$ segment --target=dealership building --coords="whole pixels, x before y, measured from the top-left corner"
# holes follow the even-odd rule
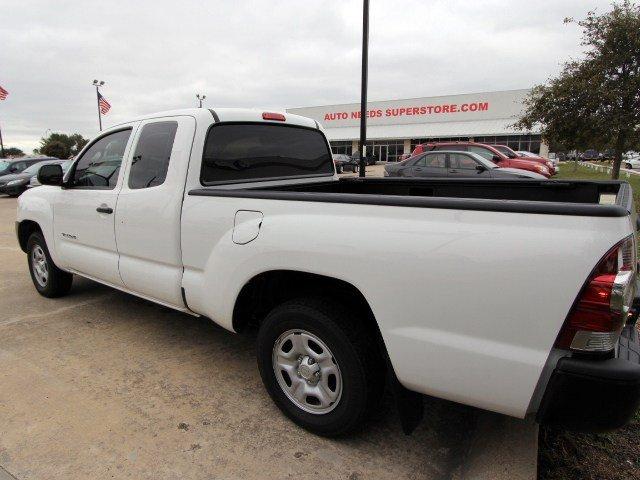
[[[539,130],[525,132],[517,130],[512,126],[523,109],[523,102],[530,89],[478,93],[367,102],[367,133],[366,154],[375,156],[379,161],[397,161],[402,154],[409,153],[420,143],[443,141],[472,141],[491,144],[504,144],[515,150],[523,150],[548,156],[548,147],[541,139]],[[321,124],[330,142],[334,153],[354,154],[358,148],[359,139],[360,103],[292,108],[288,112],[312,118]]]

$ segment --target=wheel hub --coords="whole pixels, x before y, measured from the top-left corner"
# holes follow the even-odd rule
[[[311,356],[306,355],[299,359],[298,375],[308,382],[308,383],[315,384],[320,380],[321,375],[321,371],[320,366]]]

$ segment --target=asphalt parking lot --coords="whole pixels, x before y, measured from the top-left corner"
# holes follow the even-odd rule
[[[411,437],[403,435],[390,403],[363,433],[347,439],[327,440],[308,433],[286,420],[274,406],[262,386],[255,363],[253,334],[232,335],[205,319],[191,317],[77,277],[70,296],[53,300],[40,297],[32,286],[24,253],[19,249],[14,232],[16,200],[0,196],[0,386],[0,479],[4,470],[18,479],[120,478],[189,479],[234,478],[261,479],[271,478],[384,479],[449,478],[459,465],[460,451],[469,435],[468,411],[438,401],[429,406],[426,420]]]
[[[486,478],[535,479],[537,429],[530,424],[433,399],[426,399],[425,419],[411,437],[403,435],[390,398],[364,431],[347,439],[329,440],[310,434],[288,421],[272,403],[260,381],[254,355],[255,332],[234,336],[206,319],[188,316],[76,276],[71,295],[56,300],[40,297],[32,286],[24,253],[19,249],[14,230],[16,199],[0,196],[0,429],[0,480],[92,478],[177,479],[282,479],[446,479]],[[383,170],[378,166],[371,169],[374,175]]]

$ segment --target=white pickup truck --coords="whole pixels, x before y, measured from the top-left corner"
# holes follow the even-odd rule
[[[637,408],[640,397],[640,368],[637,359],[634,300],[636,288],[636,218],[629,184],[622,182],[360,178],[337,178],[329,145],[316,121],[289,114],[233,109],[191,109],[153,114],[107,129],[85,147],[64,177],[59,165],[44,166],[37,175],[43,186],[23,193],[18,202],[16,230],[36,289],[46,297],[68,294],[74,275],[80,275],[183,312],[207,317],[233,333],[257,324],[257,363],[266,389],[280,409],[296,423],[323,436],[346,434],[362,424],[389,384],[397,398],[406,431],[420,418],[422,393],[509,415],[580,429],[608,429],[624,424]]]

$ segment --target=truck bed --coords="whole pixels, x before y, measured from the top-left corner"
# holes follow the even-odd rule
[[[486,179],[416,179],[388,178],[342,178],[337,181],[318,182],[232,189],[202,188],[191,190],[188,194],[199,196],[212,196],[320,202],[400,206],[422,208],[439,208],[565,215],[617,217],[629,215],[632,210],[632,196],[629,184],[622,181],[554,181]]]

